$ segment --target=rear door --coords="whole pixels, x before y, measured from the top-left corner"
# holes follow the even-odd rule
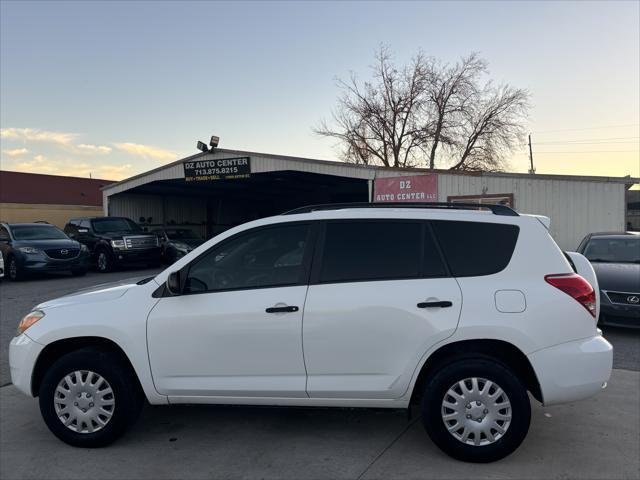
[[[307,369],[307,394],[313,398],[399,398],[405,393],[418,362],[429,348],[453,334],[457,326],[462,299],[457,282],[449,275],[427,222],[398,220],[326,221],[320,236],[313,264],[312,278],[304,311],[303,338],[305,364]]]

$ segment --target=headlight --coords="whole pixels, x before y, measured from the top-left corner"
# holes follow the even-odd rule
[[[20,335],[31,326],[45,316],[45,313],[39,310],[34,310],[25,316],[20,322],[17,329],[16,336]]]
[[[31,247],[19,247],[19,249],[22,253],[29,254],[35,254],[39,253],[39,250],[37,248]]]
[[[110,242],[113,248],[121,249],[125,249],[126,248],[124,240],[111,240],[111,242]]]

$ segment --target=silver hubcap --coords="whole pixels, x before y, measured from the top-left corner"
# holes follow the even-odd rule
[[[100,253],[98,257],[98,266],[100,270],[105,270],[107,266],[107,258],[105,253]]]
[[[92,371],[83,370],[70,373],[59,382],[54,395],[54,404],[56,413],[61,422],[68,428],[77,433],[93,433],[100,430],[106,426],[112,417],[115,409],[115,400],[112,388],[103,377]]]
[[[500,439],[506,432],[511,422],[512,416],[512,411],[509,399],[505,392],[495,383],[483,378],[472,377],[460,381],[451,386],[444,396],[441,408],[441,415],[446,428],[456,439],[468,445],[481,446],[493,443]]]

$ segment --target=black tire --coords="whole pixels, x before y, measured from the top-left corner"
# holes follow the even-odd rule
[[[12,281],[19,281],[23,279],[24,275],[18,264],[18,263],[13,255],[8,257],[7,261],[6,274],[8,278]]]
[[[138,418],[143,402],[143,396],[135,378],[131,374],[129,368],[118,356],[106,351],[95,348],[85,348],[66,354],[55,362],[45,374],[39,389],[39,402],[41,413],[46,424],[52,433],[65,443],[76,447],[93,448],[106,446],[118,439]],[[102,428],[92,433],[79,433],[64,425],[56,412],[55,402],[57,385],[68,375],[72,375],[77,371],[91,371],[101,376],[107,381],[113,392],[112,398],[114,403],[111,411],[112,415]],[[73,411],[73,415],[81,415],[75,406],[69,406]]]
[[[518,448],[526,436],[530,423],[531,409],[527,390],[516,376],[504,365],[490,359],[482,358],[469,358],[449,364],[440,369],[428,380],[422,400],[422,418],[425,429],[432,440],[441,450],[452,457],[463,461],[481,463],[493,462],[507,456]],[[470,445],[457,438],[448,430],[442,415],[445,396],[451,387],[459,381],[474,377],[488,380],[499,386],[507,395],[511,408],[511,420],[503,435],[492,443],[481,445]],[[472,400],[464,405],[465,412],[475,412],[477,408],[485,408],[475,406],[473,395],[467,393],[465,398]],[[481,423],[490,420],[497,408],[492,406],[491,411],[487,410],[478,413],[478,419],[482,417]],[[466,414],[458,420],[450,420],[452,427],[465,424],[468,420]],[[480,442],[489,442],[487,435],[479,434]],[[498,431],[490,430],[491,435],[498,436]],[[447,409],[447,414],[456,410]],[[507,410],[498,410],[504,414]],[[471,405],[472,410],[465,410]],[[461,402],[452,397],[454,401]]]
[[[115,260],[112,254],[104,248],[100,248],[96,253],[96,262],[97,270],[101,273],[108,273],[114,269]]]
[[[76,277],[85,276],[87,273],[87,269],[75,269],[71,271],[72,276]]]

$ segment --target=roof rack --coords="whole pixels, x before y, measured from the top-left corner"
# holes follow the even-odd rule
[[[372,203],[366,202],[354,202],[352,203],[341,203],[310,205],[294,209],[283,213],[282,215],[289,215],[307,213],[316,211],[345,209],[356,208],[437,208],[448,209],[475,210],[486,209],[491,211],[494,215],[509,216],[519,216],[519,214],[508,206],[496,204],[461,203],[443,202],[399,202],[395,203],[387,202]]]

